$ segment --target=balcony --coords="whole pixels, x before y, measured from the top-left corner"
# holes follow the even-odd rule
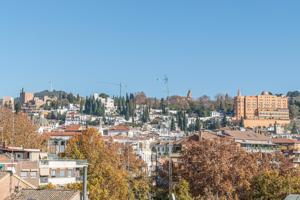
[[[300,150],[293,150],[293,154],[300,154]]]

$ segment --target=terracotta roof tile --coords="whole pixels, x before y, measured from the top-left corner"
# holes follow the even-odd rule
[[[72,200],[75,198],[73,197],[79,196],[79,191],[71,190],[40,190],[28,189],[24,189],[19,193],[17,194],[15,198],[11,199],[14,200],[26,200],[30,199],[39,200]]]
[[[292,144],[299,143],[297,140],[284,138],[273,138],[272,141],[273,143],[278,144]]]
[[[126,132],[130,130],[130,128],[128,126],[124,125],[119,125],[112,127],[108,130],[111,131],[125,131],[123,132],[127,131]]]

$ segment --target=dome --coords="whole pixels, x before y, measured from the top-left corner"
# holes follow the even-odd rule
[[[263,95],[269,95],[271,94],[267,91],[264,91],[260,94]]]

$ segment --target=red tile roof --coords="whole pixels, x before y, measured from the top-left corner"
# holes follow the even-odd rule
[[[79,135],[82,133],[80,132],[73,132],[75,131],[71,132],[72,131],[67,132],[61,131],[56,131],[58,132],[54,132],[44,133],[51,137],[52,136],[74,136]]]
[[[273,138],[272,141],[273,143],[278,144],[292,144],[299,143],[297,140],[284,138]]]
[[[68,125],[70,126],[66,126],[65,129],[66,132],[72,132],[77,131],[77,132],[81,131],[81,125]]]
[[[127,126],[125,125],[119,125],[112,127],[108,130],[111,131],[118,131],[123,132],[127,132],[131,129]]]

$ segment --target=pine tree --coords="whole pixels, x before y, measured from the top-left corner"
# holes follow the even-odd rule
[[[195,131],[200,131],[202,127],[202,126],[201,122],[199,118],[196,119],[195,127]]]
[[[175,121],[173,117],[172,116],[170,128],[171,131],[175,131],[176,129]]]
[[[222,127],[226,127],[228,123],[227,118],[227,117],[224,113],[224,115],[221,122]]]
[[[298,134],[298,129],[296,123],[294,122],[292,126],[291,133],[294,134]]]

